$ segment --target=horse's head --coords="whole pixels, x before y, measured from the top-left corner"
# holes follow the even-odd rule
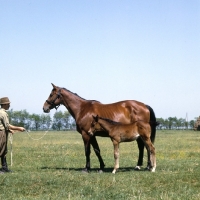
[[[98,118],[98,114],[97,116],[93,116],[93,121],[91,123],[90,130],[89,128],[88,134],[91,136],[93,136],[95,132],[100,131],[102,131],[102,127],[101,126],[98,122],[99,116]]]
[[[53,84],[52,83],[53,88],[48,98],[45,102],[43,106],[43,110],[45,113],[49,113],[51,109],[55,108],[56,110],[59,107],[62,102],[61,93],[61,88],[58,87]]]

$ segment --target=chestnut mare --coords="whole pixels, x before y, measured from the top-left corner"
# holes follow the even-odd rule
[[[100,163],[100,171],[104,170],[105,165],[102,158],[100,153],[100,149],[97,142],[96,137],[90,137],[88,134],[88,130],[90,129],[91,123],[93,119],[92,115],[98,115],[116,121],[127,124],[139,120],[150,122],[151,128],[151,139],[152,143],[154,142],[156,133],[156,127],[157,123],[153,109],[149,106],[137,101],[131,100],[122,101],[110,104],[103,104],[97,101],[93,100],[86,100],[82,98],[76,94],[64,88],[59,87],[52,84],[53,88],[48,98],[44,103],[43,110],[45,113],[49,113],[51,109],[56,108],[56,110],[60,104],[64,105],[75,120],[76,124],[77,131],[81,134],[84,143],[86,160],[86,164],[83,170],[87,172],[90,168],[90,144],[91,144],[98,159]],[[135,168],[139,170],[143,164],[144,144],[141,138],[137,140],[139,151],[139,156],[137,165]],[[101,131],[98,135],[98,132],[94,135],[99,136],[109,137],[107,131]]]
[[[138,121],[128,124],[123,124],[119,122],[115,122],[109,119],[105,118],[103,118],[97,115],[97,117],[93,116],[94,120],[92,121],[91,126],[88,132],[89,136],[94,136],[96,132],[101,131],[102,129],[108,132],[109,136],[113,143],[115,164],[114,168],[112,172],[112,173],[116,174],[115,173],[119,167],[119,143],[124,142],[130,142],[136,140],[140,137],[143,141],[146,147],[148,156],[148,165],[149,169],[151,172],[155,172],[156,166],[155,149],[150,139],[151,132],[151,128],[149,123],[148,122]]]

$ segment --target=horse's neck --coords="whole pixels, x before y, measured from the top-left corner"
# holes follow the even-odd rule
[[[63,94],[62,92],[63,100],[63,104],[67,109],[72,116],[76,119],[79,112],[80,112],[82,103],[86,101],[77,95],[67,90],[64,90]]]

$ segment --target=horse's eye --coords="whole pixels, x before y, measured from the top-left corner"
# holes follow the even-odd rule
[[[91,127],[94,127],[94,123],[91,123]]]

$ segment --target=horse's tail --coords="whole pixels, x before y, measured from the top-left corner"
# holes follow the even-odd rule
[[[156,135],[156,125],[157,127],[160,123],[156,121],[156,117],[154,111],[150,106],[146,105],[149,110],[150,114],[150,120],[151,132],[151,136],[150,136],[152,143],[154,143]]]

